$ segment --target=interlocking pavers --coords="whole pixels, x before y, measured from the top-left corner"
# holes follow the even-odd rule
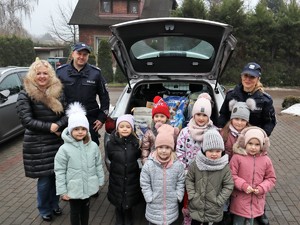
[[[296,117],[287,115],[280,115],[279,111],[284,95],[288,95],[288,92],[281,91],[279,98],[279,93],[275,92],[270,93],[277,101],[274,101],[277,114],[278,123],[271,136],[271,147],[269,153],[275,167],[277,178],[277,183],[275,188],[267,196],[267,202],[266,213],[270,220],[270,225],[296,225],[300,224],[300,183],[299,179],[300,175],[300,140],[299,136],[300,130],[300,117]],[[55,217],[52,222],[44,222],[39,216],[36,207],[36,180],[27,178],[24,175],[22,159],[22,135],[9,142],[0,145],[0,225],[7,225],[69,225],[69,206],[67,202],[60,202],[63,209],[63,215],[59,217]],[[108,185],[108,173],[105,169],[106,177],[105,187],[101,188],[99,198],[91,198],[90,221],[90,225],[114,225],[114,208],[108,201],[106,196]],[[142,202],[134,211],[135,225],[146,225],[147,223],[144,217],[144,209],[145,205]],[[102,152],[103,158],[105,154]]]

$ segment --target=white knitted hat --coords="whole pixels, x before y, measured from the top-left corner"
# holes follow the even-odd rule
[[[121,116],[117,119],[116,126],[117,129],[118,127],[118,126],[121,122],[125,121],[129,123],[131,126],[133,130],[134,128],[134,120],[132,115],[130,114],[126,114]]]
[[[69,117],[68,120],[68,130],[70,134],[75,127],[83,127],[87,129],[88,132],[89,130],[89,123],[86,116],[86,112],[83,106],[78,102],[73,102],[75,103],[71,103],[66,111],[67,116]]]
[[[210,118],[211,116],[212,111],[211,96],[207,93],[203,93],[199,95],[196,101],[193,106],[192,113],[193,116],[198,113],[202,113],[206,115]]]
[[[216,129],[213,128],[208,130],[204,133],[203,140],[203,152],[207,152],[205,151],[210,150],[216,149],[224,151],[225,150],[224,143],[222,136],[220,134]]]

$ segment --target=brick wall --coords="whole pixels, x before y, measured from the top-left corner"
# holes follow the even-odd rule
[[[95,37],[99,36],[102,37],[107,37],[111,36],[111,33],[108,27],[100,26],[80,26],[79,28],[80,32],[79,37],[79,41],[85,42],[86,43],[94,48],[95,47],[94,40],[95,42]]]

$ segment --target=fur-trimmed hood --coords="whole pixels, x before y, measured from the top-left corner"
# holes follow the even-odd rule
[[[50,85],[48,87],[45,91],[40,90],[35,82],[32,82],[29,78],[25,77],[24,80],[24,88],[27,93],[30,97],[31,99],[36,101],[41,102],[48,107],[54,112],[58,114],[62,113],[64,111],[62,103],[60,102],[60,98],[62,94],[63,85],[57,77],[52,77],[50,81]]]
[[[234,154],[247,155],[247,152],[245,148],[247,143],[246,142],[247,138],[248,139],[246,136],[248,131],[253,133],[253,130],[259,130],[263,135],[263,137],[261,138],[259,136],[255,137],[255,135],[253,138],[262,139],[260,140],[262,144],[260,155],[266,155],[270,145],[270,142],[268,137],[264,130],[261,129],[261,128],[254,126],[249,126],[251,127],[246,127],[239,136],[236,142],[233,146],[232,149]]]

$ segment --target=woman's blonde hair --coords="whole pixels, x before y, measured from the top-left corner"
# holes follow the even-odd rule
[[[26,76],[26,78],[32,82],[32,83],[36,83],[35,82],[34,80],[38,70],[41,67],[46,67],[48,70],[48,74],[50,77],[50,81],[49,86],[50,86],[54,83],[56,83],[58,78],[57,79],[56,74],[53,68],[49,62],[45,60],[41,60],[37,59],[36,61],[32,63]]]

